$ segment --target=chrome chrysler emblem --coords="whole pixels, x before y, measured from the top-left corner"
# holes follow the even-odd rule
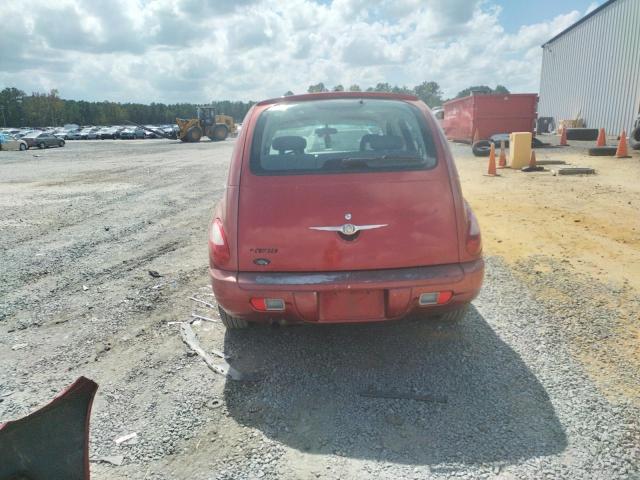
[[[352,217],[351,213],[346,213],[344,216],[345,220],[350,221]]]
[[[350,236],[355,234],[360,231],[365,230],[369,230],[381,228],[388,226],[388,224],[357,225],[348,223],[338,226],[321,226],[307,227],[312,230],[323,231],[339,232],[345,235]]]

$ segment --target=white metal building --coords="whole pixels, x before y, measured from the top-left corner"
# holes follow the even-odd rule
[[[629,134],[635,118],[640,112],[640,0],[609,0],[543,45],[543,55],[538,113],[538,117],[553,117],[557,126],[560,120],[580,117],[584,119],[587,127],[594,128],[604,127],[609,135],[617,135],[624,127]]]

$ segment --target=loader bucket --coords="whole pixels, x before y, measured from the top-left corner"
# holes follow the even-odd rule
[[[81,377],[46,406],[18,420],[0,424],[0,480],[86,480],[90,479],[88,449],[89,424],[92,402],[98,386],[94,381]]]

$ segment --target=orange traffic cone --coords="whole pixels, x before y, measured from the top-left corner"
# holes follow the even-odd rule
[[[622,134],[621,132],[620,138],[616,152],[616,157],[619,158],[630,158],[629,154],[628,156],[628,152],[627,139],[626,132],[623,128]]]
[[[495,149],[495,145],[493,142],[491,143],[489,159],[488,171],[487,175],[490,176],[498,176],[496,169]]]
[[[560,142],[560,146],[568,146],[567,139],[567,135],[566,128],[562,128],[561,133]]]
[[[596,144],[597,147],[601,147],[606,146],[606,137],[605,130],[604,128],[600,128]]]
[[[530,168],[534,168],[537,166],[536,163],[536,157],[535,150],[532,149],[531,152],[530,160],[529,165]]]
[[[498,164],[498,168],[506,168],[507,163],[506,162],[505,142],[501,140],[500,151],[499,160]]]

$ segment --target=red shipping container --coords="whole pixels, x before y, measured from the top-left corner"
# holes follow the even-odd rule
[[[476,131],[479,139],[485,140],[496,134],[518,132],[533,132],[537,114],[538,94],[477,94],[448,101],[443,104],[444,112],[444,118],[442,124],[446,137],[450,140],[461,142],[472,142]]]

